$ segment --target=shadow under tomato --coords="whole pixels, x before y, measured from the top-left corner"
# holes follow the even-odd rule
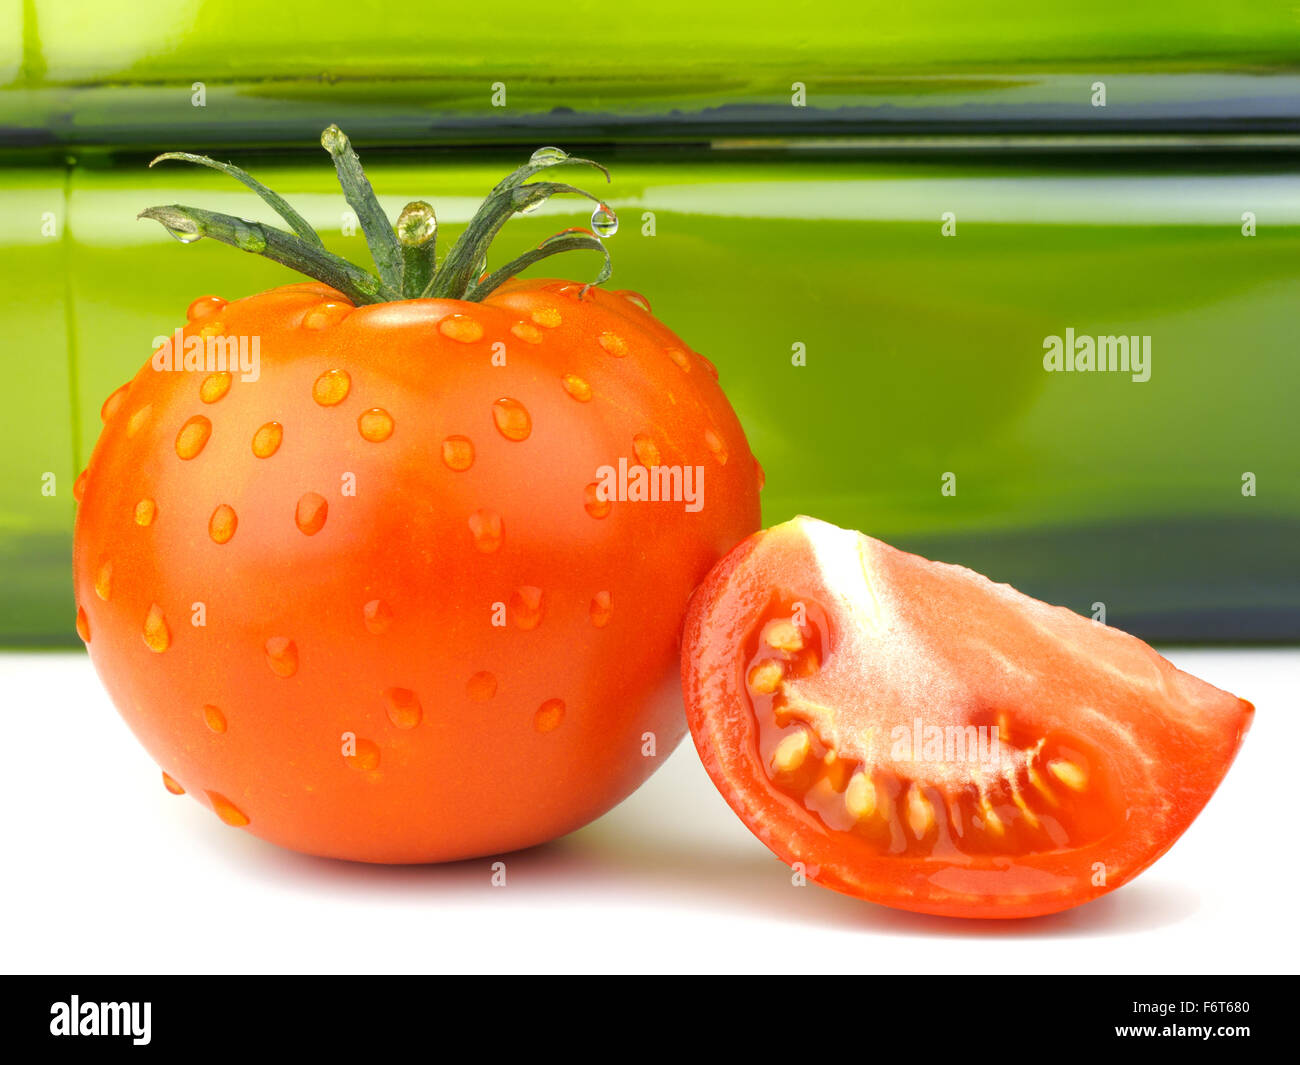
[[[702,837],[631,833],[615,814],[560,840],[502,855],[431,865],[373,865],[296,854],[253,839],[243,854],[264,875],[308,891],[415,903],[477,898],[483,892],[503,890],[556,901],[584,900],[599,905],[661,903],[665,909],[719,910],[777,922],[804,924],[849,933],[948,938],[1067,938],[1130,934],[1179,923],[1199,909],[1200,897],[1189,888],[1164,881],[1137,881],[1086,905],[1053,915],[1009,920],[975,920],[918,914],[864,902],[812,884],[795,887],[790,870],[751,838],[724,844]],[[493,887],[493,877],[504,871],[505,887]]]
[[[591,855],[626,875],[669,889],[676,904],[693,897],[707,902],[712,895],[733,910],[739,906],[781,919],[851,931],[908,936],[1065,938],[1138,932],[1179,923],[1199,910],[1200,896],[1190,888],[1165,881],[1137,881],[1080,907],[1041,917],[998,920],[943,917],[895,909],[850,897],[812,883],[795,888],[790,869],[759,845],[750,852],[702,847],[664,837],[648,840],[627,840],[611,823],[599,822],[568,839],[591,849]]]
[[[832,892],[846,907],[836,915],[848,927],[882,934],[960,938],[1021,938],[1044,939],[1095,938],[1099,936],[1131,934],[1177,924],[1191,917],[1200,907],[1200,896],[1184,886],[1157,881],[1131,884],[1089,903],[1061,912],[1038,917],[1007,919],[975,919],[929,915],[868,904]],[[856,911],[859,906],[869,907],[870,912]]]

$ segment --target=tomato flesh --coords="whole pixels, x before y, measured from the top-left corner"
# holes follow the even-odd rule
[[[780,857],[829,887],[886,904],[929,913],[986,917],[1032,916],[1068,908],[1112,890],[1148,866],[1184,832],[1226,772],[1254,713],[1250,704],[1181,672],[1140,641],[1126,634],[1030,598],[964,569],[921,559],[859,534],[804,517],[751,537],[717,567],[693,597],[684,638],[683,675],[691,734],[715,783],[744,821]]]

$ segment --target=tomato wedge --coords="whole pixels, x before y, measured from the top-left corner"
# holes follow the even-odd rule
[[[802,516],[748,538],[719,563],[693,595],[683,639],[683,681],[690,730],[713,782],[743,821],[778,857],[827,887],[897,908],[942,915],[1001,918],[1043,915],[1090,901],[1132,879],[1167,850],[1196,817],[1226,773],[1253,718],[1254,706],[1181,671],[1135,637],[1001,586],[967,569],[916,557],[857,532]]]

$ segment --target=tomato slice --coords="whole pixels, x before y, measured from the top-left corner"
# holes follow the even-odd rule
[[[717,565],[692,598],[683,639],[683,680],[690,730],[712,781],[744,822],[779,857],[824,886],[890,906],[936,914],[978,917],[1024,917],[1059,911],[1096,898],[1136,876],[1169,848],[1199,813],[1225,774],[1253,718],[1254,706],[1179,670],[1136,637],[1017,592],[964,568],[919,558],[854,531],[803,516],[748,538]]]

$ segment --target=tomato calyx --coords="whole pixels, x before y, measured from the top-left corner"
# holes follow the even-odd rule
[[[583,287],[580,295],[609,279],[613,267],[602,239],[617,232],[617,216],[604,201],[583,189],[562,182],[529,180],[545,170],[558,165],[585,165],[600,171],[609,182],[609,172],[600,164],[551,147],[542,148],[493,188],[440,265],[436,257],[437,220],[433,207],[423,200],[406,204],[395,225],[388,220],[346,135],[333,124],[322,133],[321,143],[333,159],[344,195],[362,227],[375,267],[373,273],[327,250],[313,227],[285,199],[237,166],[190,153],[172,152],[156,156],[149,167],[166,160],[178,160],[215,169],[239,180],[267,203],[288,226],[288,230],[198,208],[175,204],[149,207],[137,216],[158,221],[178,241],[188,244],[205,237],[275,261],[334,288],[357,305],[426,298],[480,301],[509,279],[544,258],[569,251],[599,251],[604,259],[597,277]],[[573,228],[558,232],[490,274],[484,270],[489,246],[512,215],[529,212],[557,194],[575,194],[593,200],[592,229]]]

